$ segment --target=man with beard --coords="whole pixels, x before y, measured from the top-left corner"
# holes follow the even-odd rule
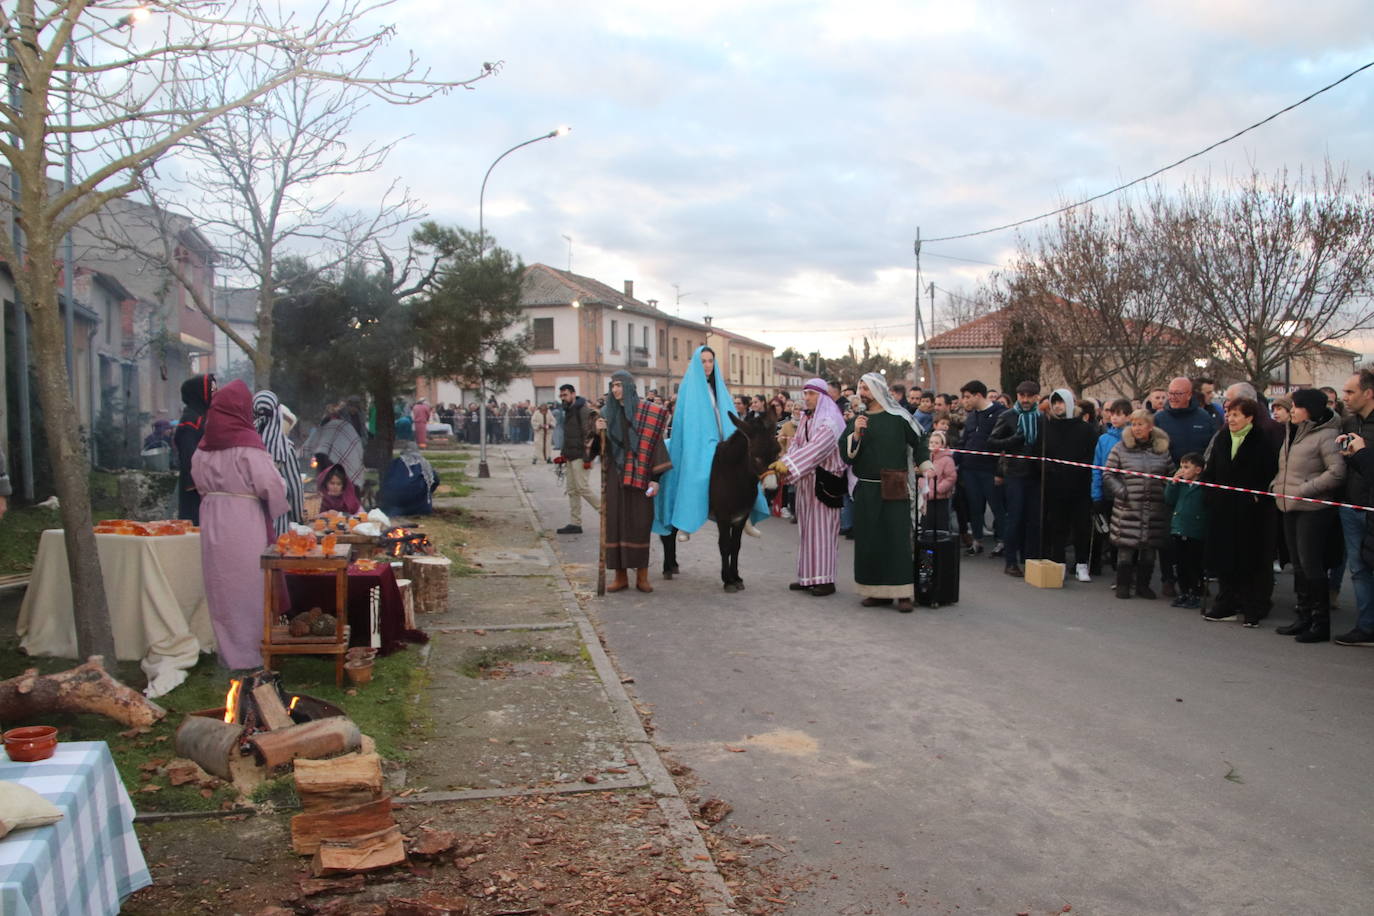
[[[596,431],[606,433],[606,450],[601,457],[607,463],[605,488],[602,497],[605,502],[603,539],[606,569],[615,571],[615,580],[605,588],[608,593],[628,589],[628,569],[636,569],[636,590],[653,592],[648,576],[650,537],[658,478],[671,467],[663,442],[668,416],[664,407],[638,398],[634,377],[627,371],[619,370],[613,376],[602,414],[595,422]]]
[[[909,479],[912,466],[923,472],[930,467],[927,444],[914,420],[896,402],[880,374],[868,373],[860,381],[858,396],[864,408],[847,426],[841,440],[841,455],[858,479],[853,493],[855,549],[854,576],[863,606],[891,605],[895,599],[897,610],[906,613],[913,611],[913,563],[911,497]]]
[[[817,470],[842,478],[845,469],[838,450],[839,435],[844,427],[843,415],[829,395],[824,381],[814,377],[803,388],[805,410],[787,452],[772,467],[796,486],[795,506],[800,535],[797,566],[799,579],[788,587],[820,597],[834,594],[841,508],[822,503],[817,496]]]

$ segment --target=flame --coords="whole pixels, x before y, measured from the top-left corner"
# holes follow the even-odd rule
[[[292,696],[288,709],[288,712],[294,712],[300,698],[299,696]]]
[[[231,679],[230,686],[226,696],[224,722],[228,724],[232,724],[236,721],[238,710],[238,702],[239,696],[242,686],[242,682],[238,679]]]

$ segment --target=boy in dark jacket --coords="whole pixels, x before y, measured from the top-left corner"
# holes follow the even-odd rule
[[[1041,461],[1037,460],[1043,453],[1042,416],[1038,408],[1040,387],[1037,382],[1028,380],[1017,385],[1015,406],[999,415],[989,438],[989,450],[1003,453],[1000,470],[1003,478],[1006,509],[1003,542],[1005,546],[1005,574],[1018,577],[1024,576],[1023,559],[1041,557],[1040,532],[1040,503]]]
[[[1045,468],[1045,524],[1048,557],[1056,563],[1065,563],[1068,543],[1073,543],[1076,579],[1081,582],[1091,581],[1089,570],[1091,535],[1091,470],[1047,461]],[[1058,459],[1086,464],[1092,461],[1098,434],[1076,412],[1075,398],[1069,389],[1056,389],[1050,397],[1050,417],[1044,424],[1044,455],[1046,459]]]
[[[1179,468],[1174,477],[1165,487],[1165,501],[1172,509],[1170,532],[1178,567],[1178,595],[1172,603],[1174,607],[1197,609],[1201,607],[1202,584],[1206,526],[1206,509],[1203,488],[1189,482],[1199,478],[1206,462],[1201,453],[1191,452],[1182,456]]]

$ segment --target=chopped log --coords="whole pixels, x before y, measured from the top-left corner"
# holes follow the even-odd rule
[[[291,821],[292,845],[295,852],[302,855],[312,854],[318,849],[322,841],[329,839],[345,839],[375,833],[395,824],[390,796],[366,803],[343,808],[295,815]]]
[[[412,580],[400,578],[396,582],[402,601],[404,622],[404,626],[406,630],[416,629],[415,618],[414,589]]]
[[[358,753],[322,760],[299,759],[294,762],[295,787],[303,808],[307,813],[362,804],[381,797],[383,781],[380,757],[374,753]]]
[[[333,716],[287,727],[254,734],[248,742],[259,764],[271,768],[284,765],[299,757],[318,758],[359,749],[362,735],[354,722],[344,716]]]
[[[344,878],[332,879],[303,878],[299,880],[299,885],[302,895],[308,897],[326,893],[339,894],[348,894],[361,893],[364,888],[365,880],[361,874]]]
[[[407,861],[400,827],[392,823],[390,827],[367,834],[344,838],[323,840],[316,851],[312,863],[312,870],[316,877],[365,871],[396,865]]]
[[[166,711],[139,692],[115,680],[104,668],[102,656],[91,656],[86,662],[74,668],[48,675],[40,675],[37,669],[28,669],[19,676],[0,682],[0,721],[15,723],[39,719],[51,713],[92,713],[103,715],[129,726],[149,726],[166,716]]]
[[[243,731],[243,725],[226,723],[219,719],[196,715],[187,715],[175,733],[174,746],[177,755],[192,760],[206,771],[227,781],[232,781],[233,775],[231,768],[232,755],[236,754]]]
[[[449,579],[451,562],[448,558],[422,556],[412,558],[410,575],[414,597],[416,615],[444,613],[448,610]]]
[[[262,683],[252,689],[252,695],[263,724],[269,729],[280,729],[289,727],[295,724],[282,701],[275,683]]]

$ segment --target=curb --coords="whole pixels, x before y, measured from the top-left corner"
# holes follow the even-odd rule
[[[622,686],[620,673],[605,651],[595,626],[584,612],[563,567],[562,560],[539,521],[537,513],[515,463],[504,449],[501,454],[518,485],[516,489],[535,533],[540,536],[542,545],[558,573],[553,577],[569,617],[575,622],[612,706],[617,720],[625,731],[631,751],[657,800],[671,836],[676,840],[684,871],[691,874],[703,899],[705,913],[709,916],[734,916],[733,899],[705,843],[687,806],[644,728],[635,706]]]

